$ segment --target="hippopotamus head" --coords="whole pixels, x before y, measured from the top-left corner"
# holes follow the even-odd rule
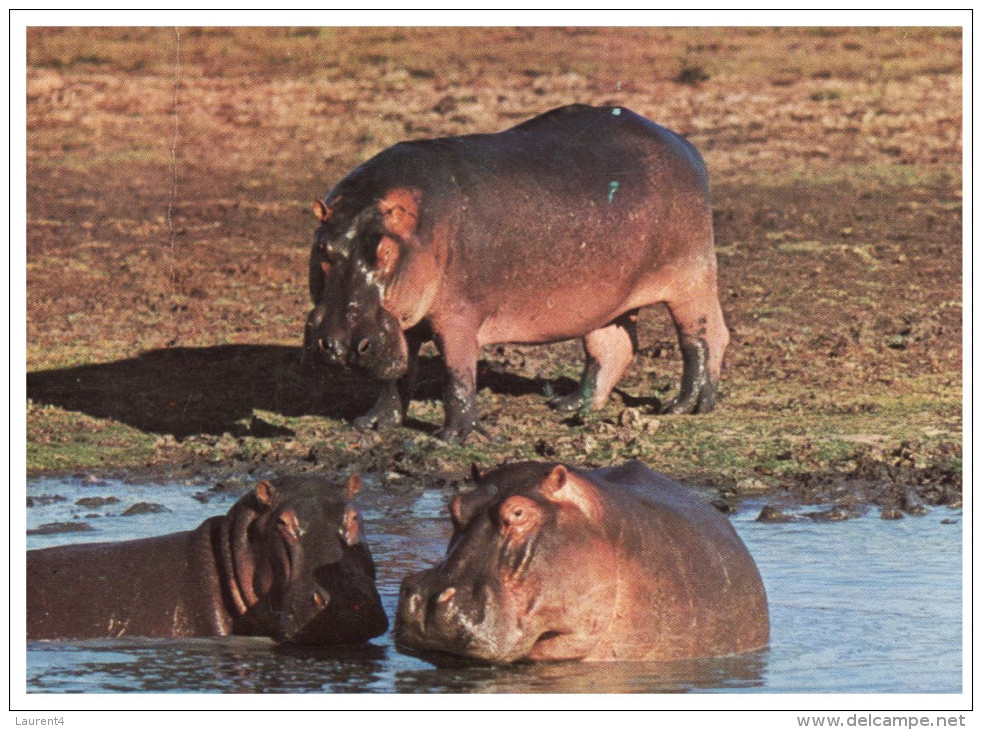
[[[375,566],[363,536],[359,513],[348,503],[361,486],[360,478],[354,475],[344,487],[315,477],[295,476],[261,482],[235,505],[224,522],[223,556],[228,590],[239,611],[238,628],[245,633],[269,635],[278,641],[296,643],[350,643],[364,641],[385,632],[388,623],[374,584]]]
[[[430,267],[419,265],[428,258],[417,254],[422,250],[417,234],[421,195],[418,190],[397,186],[378,195],[364,193],[333,193],[315,204],[314,211],[320,222],[310,260],[309,283],[314,307],[307,317],[304,339],[304,360],[362,368],[378,379],[393,380],[406,372],[409,351],[402,331],[420,320],[427,304],[427,293],[435,288],[419,279],[428,275]]]
[[[577,659],[589,655],[614,611],[616,572],[610,538],[600,520],[602,496],[576,472],[561,465],[526,463],[504,466],[484,476],[476,474],[477,490],[456,496],[450,506],[454,530],[445,559],[434,568],[407,577],[402,583],[395,628],[396,643],[412,649],[439,650],[500,663],[522,660]]]

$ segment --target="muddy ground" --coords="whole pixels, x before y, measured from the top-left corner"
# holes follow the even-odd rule
[[[960,30],[943,28],[537,29],[139,29],[57,28],[28,32],[27,451],[29,474],[74,472],[156,479],[294,470],[371,471],[387,484],[460,481],[473,461],[486,466],[513,459],[546,459],[598,466],[636,457],[682,481],[716,486],[722,508],[747,494],[767,493],[790,501],[916,512],[919,503],[960,505],[962,478],[962,91]],[[440,363],[432,349],[424,356],[421,386],[404,428],[359,434],[349,422],[372,404],[377,386],[353,373],[331,371],[306,379],[297,368],[302,327],[308,309],[307,258],[315,222],[309,206],[355,165],[399,140],[503,129],[551,108],[572,102],[623,105],[687,135],[705,155],[712,181],[722,303],[731,333],[717,411],[705,416],[660,416],[655,410],[676,389],[682,363],[667,313],[658,308],[641,313],[640,353],[607,410],[584,419],[561,416],[548,408],[546,396],[571,389],[581,370],[581,345],[487,347],[480,366],[479,398],[487,439],[475,434],[464,446],[447,446],[430,435],[442,421]]]

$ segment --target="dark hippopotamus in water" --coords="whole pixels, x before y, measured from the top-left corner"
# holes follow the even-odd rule
[[[385,383],[376,405],[355,423],[360,428],[401,423],[412,392],[418,352],[423,341],[435,339],[446,362],[445,423],[438,435],[449,440],[463,440],[476,424],[476,363],[481,346],[498,343],[546,343],[581,337],[585,339],[586,367],[579,390],[556,404],[566,410],[602,408],[637,350],[636,321],[639,307],[665,302],[678,332],[684,364],[680,394],[662,409],[672,413],[708,412],[714,407],[716,388],[729,335],[719,305],[711,210],[706,169],[698,151],[684,138],[622,107],[600,108],[578,105],[554,110],[503,132],[400,143],[351,171],[314,209],[320,221],[310,261],[310,291],[315,307],[307,317],[304,360],[361,367]]]
[[[765,590],[755,563],[727,519],[678,484],[636,462],[586,472],[556,464],[522,463],[505,466],[477,478],[478,488],[451,501],[454,530],[445,559],[434,568],[407,577],[402,584],[395,625],[396,644],[409,649],[442,651],[499,663],[534,660],[669,660],[727,655],[765,647],[770,636]]]
[[[362,482],[355,476],[344,487],[316,477],[299,476],[263,481],[234,505],[227,515],[210,518],[193,531],[117,543],[82,544],[27,551],[27,639],[87,638],[133,636],[166,637],[221,636],[231,634],[266,635],[283,642],[318,644],[363,642],[384,632],[389,625],[374,584],[375,567],[362,535],[359,513],[348,503]]]

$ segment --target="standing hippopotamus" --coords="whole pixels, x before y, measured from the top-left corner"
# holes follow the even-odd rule
[[[389,625],[374,584],[375,570],[369,549],[362,540],[359,514],[348,502],[361,486],[360,478],[352,477],[346,488],[316,477],[286,477],[260,482],[224,516],[212,517],[192,531],[117,543],[81,544],[27,551],[27,639],[84,638],[134,636],[167,637],[218,636],[232,634],[266,635],[283,642],[328,644],[362,642],[383,633]]]
[[[454,529],[445,559],[434,568],[407,577],[402,584],[395,626],[396,644],[413,649],[437,650],[500,663],[528,660],[667,660],[725,655],[761,648],[769,641],[769,623],[765,591],[755,563],[726,518],[678,484],[636,462],[586,472],[556,464],[518,463],[477,477],[478,489],[456,497],[450,506]]]
[[[723,355],[729,339],[717,296],[716,266],[707,173],[698,151],[684,138],[622,107],[603,108],[575,105],[554,110],[503,132],[400,143],[351,171],[314,209],[320,222],[310,260],[310,290],[315,307],[307,317],[304,359],[362,367],[386,383],[375,406],[354,424],[361,428],[400,423],[411,397],[419,347],[426,339],[435,339],[446,361],[445,424],[437,435],[448,440],[463,440],[476,424],[476,363],[481,346],[498,343],[546,343],[584,337],[587,365],[578,391],[556,403],[564,410],[602,408],[637,350],[636,321],[639,307],[666,302],[678,333],[684,362],[681,391],[663,410],[673,413],[708,412],[713,408]]]

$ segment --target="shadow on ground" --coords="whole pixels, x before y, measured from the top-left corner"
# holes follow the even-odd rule
[[[291,430],[252,417],[256,409],[291,417],[317,415],[349,421],[369,409],[377,396],[379,384],[355,372],[326,368],[311,375],[301,374],[299,348],[283,346],[227,345],[210,347],[157,349],[120,361],[28,373],[27,396],[36,403],[50,405],[96,417],[112,419],[145,431],[182,439],[192,435],[226,433],[264,437],[292,435]],[[544,381],[482,367],[480,385],[502,395],[542,394]],[[440,399],[444,377],[442,359],[422,356],[415,398]],[[569,392],[574,384],[566,378],[553,382],[556,392]],[[412,419],[406,425],[425,431],[434,427]]]

